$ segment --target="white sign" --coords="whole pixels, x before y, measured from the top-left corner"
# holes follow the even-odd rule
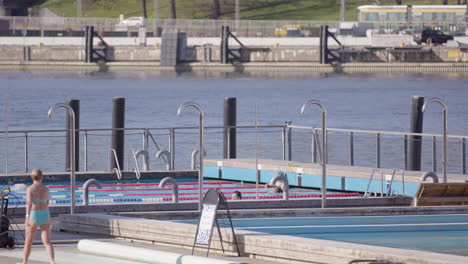
[[[223,166],[223,162],[221,161],[217,161],[217,165],[218,167],[222,167]]]
[[[195,241],[196,244],[208,245],[210,241],[211,234],[214,226],[214,224],[216,213],[216,208],[217,206],[213,204],[204,204],[201,216],[198,230]]]
[[[302,174],[303,172],[303,168],[297,168],[297,173]]]

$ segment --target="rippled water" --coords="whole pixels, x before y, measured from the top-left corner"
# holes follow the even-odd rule
[[[302,118],[299,114],[300,106],[309,99],[319,99],[327,109],[329,127],[394,131],[408,132],[411,96],[416,95],[441,98],[447,103],[449,111],[449,134],[468,135],[468,75],[452,74],[318,74],[292,73],[272,74],[266,73],[244,74],[208,73],[175,73],[171,72],[145,73],[20,73],[0,73],[2,97],[0,123],[5,129],[4,99],[8,97],[8,130],[37,129],[55,129],[64,127],[64,113],[57,114],[51,121],[47,117],[47,110],[54,104],[72,98],[81,100],[81,128],[109,128],[111,124],[112,97],[126,97],[126,127],[161,127],[197,125],[198,120],[194,112],[189,111],[179,118],[175,115],[178,107],[186,101],[199,102],[206,114],[206,126],[222,125],[223,97],[238,97],[238,125],[254,125],[254,104],[259,104],[259,125],[282,125],[286,120],[298,125],[320,125],[319,112],[314,109]],[[50,138],[30,138],[30,147],[38,150],[30,154],[30,166],[46,167],[51,170],[63,170],[63,138]],[[107,136],[94,136],[89,143],[95,150],[89,161],[90,169],[105,169],[107,151],[111,144]],[[281,158],[281,131],[273,130],[261,138],[260,158]],[[8,141],[10,171],[24,171],[24,139],[20,137]],[[180,134],[176,141],[181,145],[177,157],[180,167],[189,167],[190,150],[196,148],[197,136]],[[293,159],[310,161],[310,133],[298,131],[295,135]],[[442,114],[439,106],[433,104],[424,118],[424,133],[441,133]],[[357,144],[357,164],[369,166],[376,162],[368,160],[375,156],[372,147],[375,140],[363,136],[362,140],[370,143]],[[345,163],[347,149],[343,147],[350,140],[330,137],[331,145],[335,144],[336,151],[330,151],[330,162]],[[239,139],[238,152],[246,157],[255,157],[253,131],[249,131]],[[220,145],[222,134],[215,133],[207,136],[208,158],[219,158],[221,154]],[[141,135],[129,135],[126,147],[141,148]],[[6,141],[3,138],[0,153],[0,169],[5,171]],[[401,153],[395,158],[391,157],[395,149],[383,162],[384,167],[387,159],[392,167],[400,164]],[[167,140],[164,133],[155,136],[163,148],[167,148]],[[454,160],[460,160],[461,153],[454,146]],[[401,146],[402,142],[392,139],[387,144]],[[162,166],[160,162],[153,161],[155,166]]]

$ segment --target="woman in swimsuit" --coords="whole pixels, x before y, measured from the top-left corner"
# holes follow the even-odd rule
[[[41,169],[34,169],[31,174],[33,184],[27,188],[27,195],[26,218],[25,222],[26,236],[24,247],[24,255],[23,264],[27,264],[31,251],[31,246],[38,228],[39,227],[41,231],[41,238],[44,245],[46,247],[51,264],[54,264],[54,251],[50,237],[51,232],[50,229],[50,216],[48,207],[50,198],[49,194],[49,190],[46,186],[42,184],[43,176]]]

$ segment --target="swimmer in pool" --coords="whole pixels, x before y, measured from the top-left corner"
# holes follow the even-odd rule
[[[283,180],[277,180],[275,183],[275,185],[271,185],[267,183],[267,184],[263,187],[268,188],[274,187],[274,193],[281,193],[283,192],[283,188],[284,182]]]
[[[46,248],[49,258],[51,264],[55,264],[54,257],[54,249],[51,243],[50,234],[51,234],[50,225],[49,202],[50,198],[49,189],[42,183],[43,177],[42,171],[39,169],[34,169],[31,174],[33,184],[27,188],[26,192],[27,194],[27,198],[25,226],[25,232],[26,234],[24,248],[24,256],[22,264],[27,264],[31,251],[31,246],[38,228],[41,230],[41,238],[43,243]]]
[[[232,194],[232,200],[241,200],[242,198],[242,196],[240,192],[238,191],[234,191]]]

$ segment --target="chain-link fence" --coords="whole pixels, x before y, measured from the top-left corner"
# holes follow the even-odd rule
[[[411,133],[341,129],[328,129],[328,163],[332,164],[378,168],[395,168],[408,169]],[[236,126],[236,158],[255,159],[291,160],[297,162],[321,162],[321,130],[316,128],[290,126]],[[36,167],[49,172],[65,171],[66,130],[54,130],[52,131],[12,131],[7,134],[3,131],[0,138],[0,171],[10,174],[27,172]],[[193,151],[198,150],[198,127],[179,127],[175,128],[125,129],[124,164],[119,164],[126,172],[136,168],[136,161],[132,151],[147,150],[150,156],[149,169],[162,170],[166,169],[166,159],[156,158],[156,153],[161,150],[169,151],[174,164],[174,169],[190,169],[193,165]],[[109,171],[112,129],[81,129],[79,133],[80,171]],[[441,135],[429,134],[421,134],[422,149],[421,170],[442,172],[443,143]],[[460,136],[448,136],[448,172],[458,174],[466,174],[466,142],[468,137]],[[224,159],[224,134],[229,127],[205,127],[205,149],[208,159]],[[143,168],[142,160],[138,160],[140,169]]]

